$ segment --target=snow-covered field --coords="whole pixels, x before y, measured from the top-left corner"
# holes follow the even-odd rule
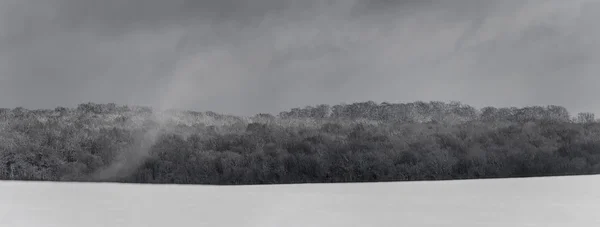
[[[0,226],[13,227],[27,226],[60,227],[125,226],[129,227],[232,226],[284,227],[293,226],[315,227],[320,226],[375,226],[379,227],[394,226],[450,226],[469,227],[491,226],[506,227],[529,226],[552,227],[600,226],[600,176],[569,177],[425,182],[351,184],[320,184],[265,186],[198,186],[73,183],[0,182]]]

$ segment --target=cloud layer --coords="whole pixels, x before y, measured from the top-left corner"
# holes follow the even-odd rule
[[[391,1],[387,0],[209,0],[202,1],[182,0],[163,1],[155,0],[0,0],[0,105],[4,107],[51,108],[58,105],[69,106],[88,101],[144,105],[166,108],[172,107],[238,114],[254,114],[260,112],[276,112],[293,107],[324,103],[333,104],[366,100],[400,102],[419,100],[457,100],[477,106],[515,106],[556,104],[565,106],[574,112],[589,111],[600,113],[600,105],[595,104],[595,97],[600,96],[598,70],[600,32],[594,26],[600,11],[599,2],[591,0],[530,0],[526,1],[428,0]]]

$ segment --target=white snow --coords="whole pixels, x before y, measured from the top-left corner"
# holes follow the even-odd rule
[[[129,227],[234,226],[280,227],[297,226],[313,227],[324,226],[330,227],[369,226],[383,227],[404,226],[510,227],[527,226],[552,227],[600,226],[600,176],[563,177],[429,182],[281,185],[277,186],[214,186],[148,185],[89,183],[0,182],[0,226],[12,227],[33,226],[54,227],[102,227],[125,226]]]

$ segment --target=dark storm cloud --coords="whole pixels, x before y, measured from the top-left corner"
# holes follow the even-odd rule
[[[593,84],[600,84],[597,74],[599,32],[594,29],[599,7],[591,1],[535,0],[522,1],[436,0],[210,0],[173,0],[169,1],[149,0],[0,0],[0,105],[8,107],[50,108],[59,105],[72,105],[89,101],[174,107],[244,114],[279,111],[288,108],[310,104],[364,101],[458,100],[478,106],[491,105],[509,105],[556,104],[563,105],[574,111],[600,111],[600,107],[593,103],[599,94]]]

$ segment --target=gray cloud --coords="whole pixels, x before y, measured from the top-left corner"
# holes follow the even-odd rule
[[[597,64],[600,35],[594,24],[600,12],[597,1],[573,0],[484,1],[472,0],[444,1],[440,0],[406,1],[372,0],[253,0],[249,1],[135,0],[0,0],[0,105],[6,107],[51,108],[58,105],[69,106],[88,101],[173,107],[241,114],[278,111],[297,106],[370,100],[400,102],[419,100],[459,100],[476,106],[554,104],[563,105],[573,111],[593,111],[600,114],[600,107],[594,103],[599,93],[595,85],[600,83]]]

